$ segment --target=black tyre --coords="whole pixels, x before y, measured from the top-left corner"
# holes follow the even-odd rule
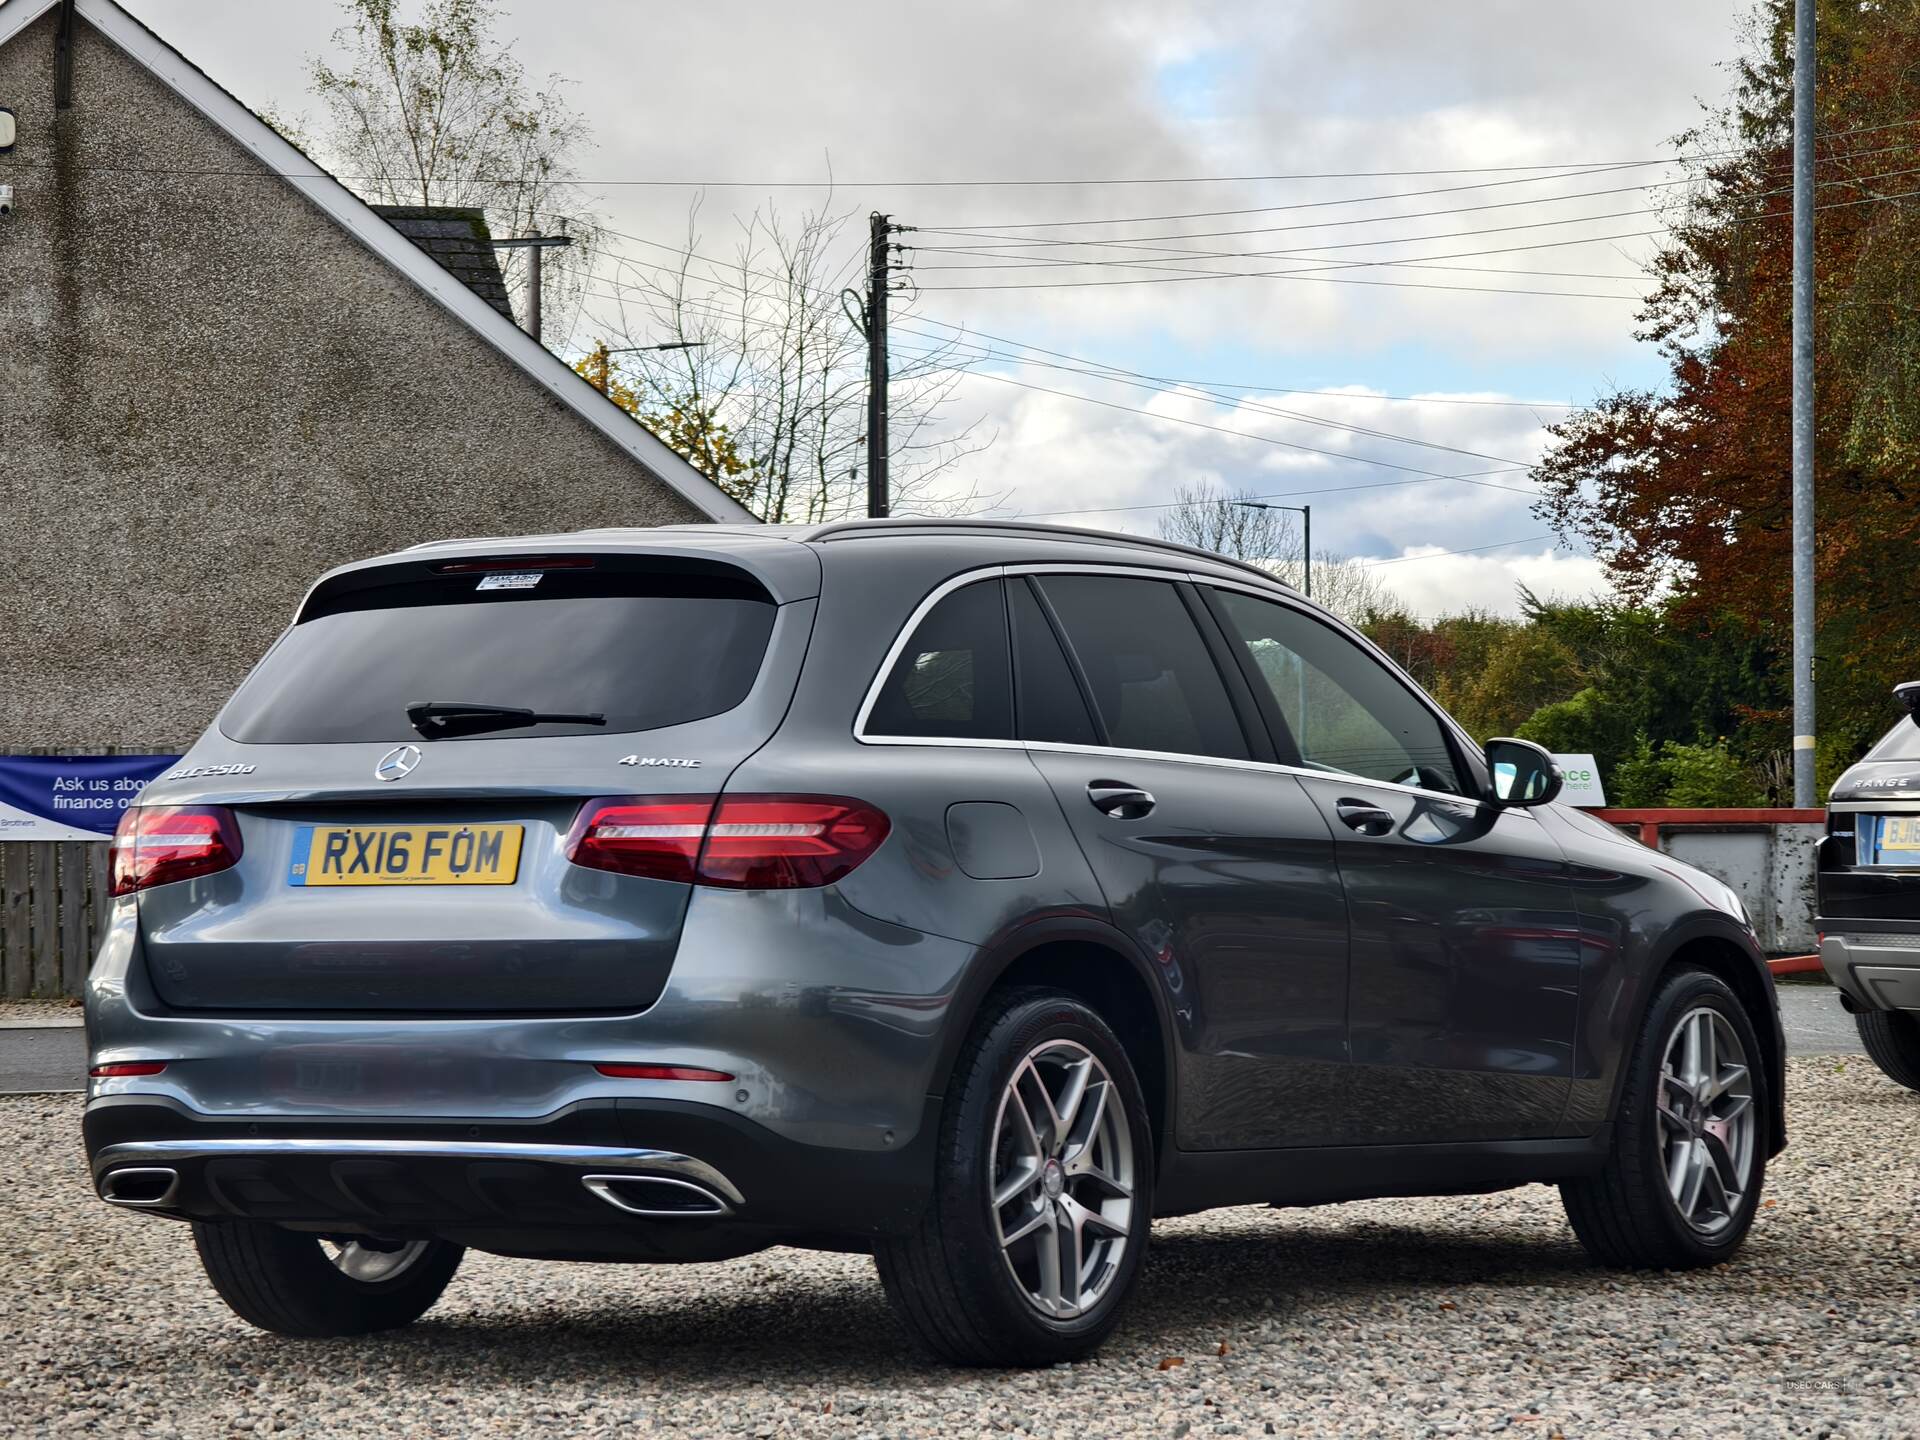
[[[1150,1127],[1138,1082],[1123,1048],[1099,1015],[1073,997],[1024,987],[992,996],[957,1060],[941,1122],[933,1196],[916,1229],[877,1248],[876,1261],[886,1293],[910,1331],[938,1357],[963,1365],[1037,1366],[1078,1358],[1092,1352],[1111,1332],[1142,1265],[1151,1217],[1152,1159]]]
[[[438,1300],[462,1259],[464,1248],[438,1240],[391,1242],[356,1236],[325,1240],[265,1223],[243,1221],[195,1222],[192,1228],[203,1267],[217,1292],[236,1314],[257,1327],[282,1335],[310,1338],[358,1335],[403,1326],[418,1318]]]
[[[1920,1091],[1920,1016],[1910,1012],[1866,1011],[1855,1014],[1856,1025],[1866,1052],[1883,1072],[1898,1084],[1915,1091]]]
[[[1609,1159],[1599,1174],[1561,1183],[1563,1203],[1576,1235],[1597,1262],[1618,1268],[1681,1269],[1720,1263],[1736,1251],[1750,1227],[1763,1185],[1772,1106],[1776,1103],[1755,1030],[1736,996],[1717,976],[1687,967],[1663,976],[1629,1057]]]

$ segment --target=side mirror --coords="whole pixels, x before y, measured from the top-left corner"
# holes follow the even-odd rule
[[[1564,776],[1548,752],[1536,744],[1516,738],[1494,738],[1487,743],[1485,753],[1493,781],[1497,804],[1510,807],[1529,807],[1549,803],[1558,797],[1563,787]]]

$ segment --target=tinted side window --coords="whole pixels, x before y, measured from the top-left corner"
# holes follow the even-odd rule
[[[1096,732],[1082,695],[1057,637],[1026,579],[1009,581],[1008,600],[1014,645],[1017,707],[1020,739],[1031,741],[1086,745],[1098,744]]]
[[[1243,645],[1276,702],[1306,767],[1456,793],[1465,792],[1439,721],[1391,672],[1337,631],[1294,609],[1238,592],[1216,591],[1232,634]]]
[[[921,622],[898,657],[867,720],[866,733],[878,736],[1011,739],[1013,735],[1009,642],[1001,581],[994,579],[965,586],[940,600]]]
[[[1136,578],[1067,575],[1042,577],[1041,585],[1055,608],[1091,688],[1112,747],[1241,759],[1251,758],[1224,683],[1180,595],[1171,583]]]

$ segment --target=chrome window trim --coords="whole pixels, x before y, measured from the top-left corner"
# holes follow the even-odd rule
[[[1484,749],[1432,696],[1366,636],[1324,608],[1297,603],[1300,597],[1288,591],[1271,591],[1232,579],[1195,574],[1189,577],[1195,583],[1236,590],[1285,605],[1320,623],[1330,623],[1335,630],[1383,666],[1471,755],[1484,755]],[[1485,797],[1459,797],[1481,801]],[[1383,782],[1393,789],[1406,788]]]
[[[870,684],[854,722],[853,738],[862,745],[1012,750],[1177,763],[1332,781],[1485,809],[1491,802],[1482,797],[1401,785],[1342,772],[1253,760],[1051,742],[1027,742],[1015,739],[870,735],[865,730],[882,688],[909,641],[933,606],[967,584],[1019,575],[1090,574],[1216,585],[1239,589],[1260,598],[1284,603],[1294,597],[1277,584],[1273,589],[1180,568],[1062,562],[1033,562],[975,568],[948,578],[922,599],[902,626]],[[1386,661],[1394,675],[1410,687],[1412,693],[1456,735],[1463,734],[1425,692]],[[1362,635],[1359,642],[1376,658],[1385,659]],[[1340,631],[1351,639],[1358,634],[1342,624]]]
[[[903,651],[929,612],[944,598],[967,585],[1010,575],[1034,573],[1120,575],[1149,578],[1173,583],[1189,578],[1186,569],[1062,562],[1057,564],[992,565],[962,572],[941,583],[916,606],[890,646],[868,688],[853,725],[854,739],[867,744],[963,743],[983,747],[1023,748],[1020,741],[975,739],[952,742],[934,737],[869,736],[865,730],[881,691]]]
[[[930,741],[920,737],[887,737],[870,739],[864,732],[887,679],[892,673],[898,659],[928,613],[947,596],[967,585],[1002,576],[1006,571],[1004,566],[991,566],[960,573],[947,579],[928,593],[912,612],[895,637],[868,688],[854,723],[854,738],[862,743],[968,743],[997,746],[1017,746],[1017,741],[992,741],[952,742]]]

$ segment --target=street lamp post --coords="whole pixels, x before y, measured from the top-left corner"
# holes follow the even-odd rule
[[[1235,506],[1265,510],[1288,511],[1303,514],[1303,561],[1304,593],[1310,599],[1312,595],[1311,505],[1295,507],[1250,500],[1237,500],[1232,502]]]
[[[704,346],[707,342],[692,340],[678,340],[649,345],[605,348],[605,352],[609,355],[646,352],[685,350]]]
[[[621,347],[598,346],[589,358],[599,358],[599,376],[597,380],[589,376],[589,382],[604,395],[608,392],[610,375],[607,360],[617,354],[687,350],[704,346],[707,342],[692,340],[679,340],[648,345]]]

